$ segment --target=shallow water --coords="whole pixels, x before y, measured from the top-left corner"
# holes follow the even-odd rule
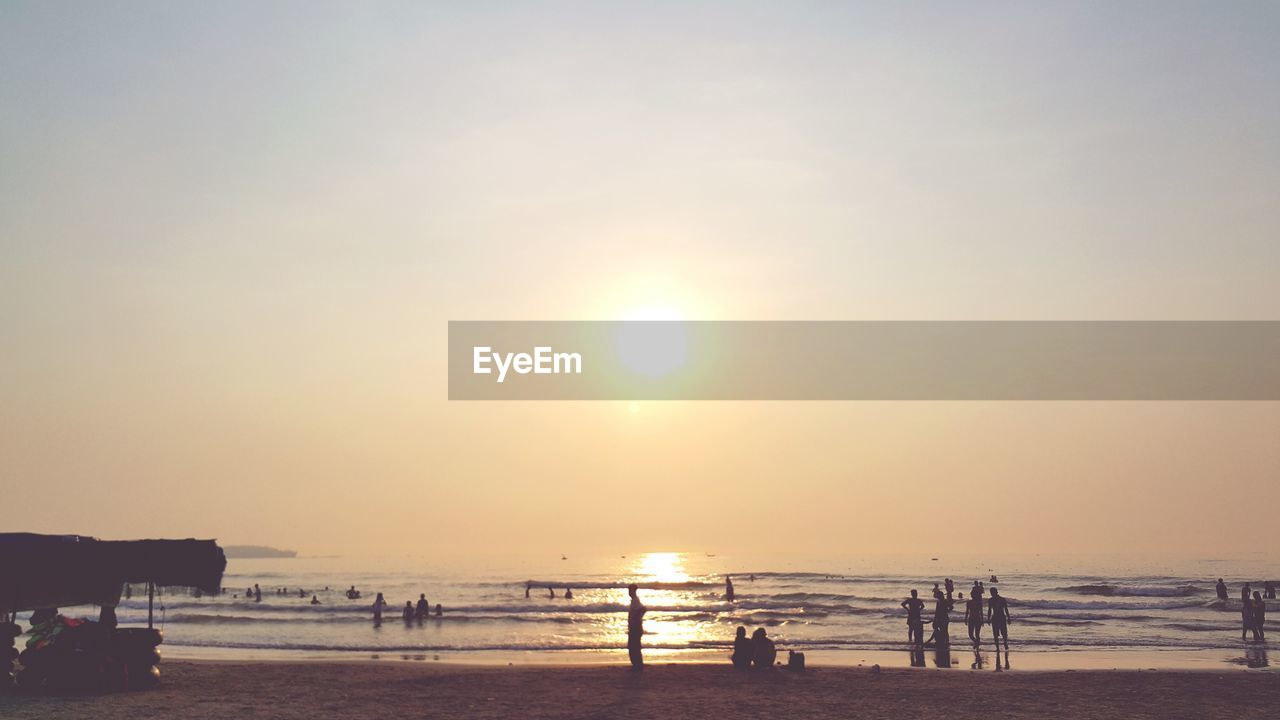
[[[625,641],[626,583],[637,582],[647,608],[645,650],[655,660],[704,660],[721,658],[737,626],[765,627],[782,648],[808,652],[811,662],[909,665],[904,614],[898,604],[916,587],[932,613],[931,588],[949,575],[966,598],[975,578],[999,589],[1010,601],[1012,661],[1019,667],[1186,667],[1205,662],[1268,666],[1267,652],[1274,644],[1241,643],[1239,589],[1244,581],[1261,591],[1263,581],[1280,575],[1263,555],[1239,559],[1162,560],[1141,558],[960,557],[862,558],[805,556],[739,557],[652,552],[632,557],[493,559],[464,564],[422,558],[318,558],[230,560],[222,597],[161,594],[155,615],[165,632],[167,653],[190,657],[297,656],[327,657],[356,654],[367,657],[488,662],[584,662],[620,660]],[[976,658],[965,636],[961,601],[952,615],[950,657],[927,653],[923,665],[961,667],[995,666],[988,629],[984,629],[984,652]],[[421,592],[444,608],[443,616],[405,625],[399,611]],[[121,624],[145,623],[147,598],[139,591],[119,608]],[[370,606],[377,591],[391,603],[380,626],[373,625]],[[1217,601],[1212,583],[1219,577],[1227,579],[1232,600]],[[724,574],[734,577],[737,598],[731,604],[724,599]],[[244,590],[256,582],[264,589],[261,603],[244,598]],[[354,583],[364,594],[360,600],[347,600],[343,592]],[[94,616],[93,608],[76,608],[66,614]],[[573,600],[562,598],[566,587],[573,588]],[[534,582],[530,598],[524,596],[527,581]],[[290,595],[275,595],[277,587],[288,587]],[[323,604],[309,605],[313,593]]]

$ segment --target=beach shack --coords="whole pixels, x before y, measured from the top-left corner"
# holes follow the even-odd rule
[[[196,590],[211,594],[219,594],[226,561],[224,554],[213,539],[106,541],[84,536],[0,533],[0,690],[15,687],[34,692],[59,691],[98,692],[154,686],[159,678],[161,632],[153,627],[155,588]],[[127,584],[145,586],[148,591],[148,627],[116,627],[115,612]],[[103,608],[98,622],[69,619],[58,614],[58,608],[91,604]],[[16,622],[16,614],[32,611],[27,633]],[[29,635],[22,651],[16,647],[23,634]]]

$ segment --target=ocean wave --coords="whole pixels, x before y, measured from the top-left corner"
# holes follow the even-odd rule
[[[633,583],[640,590],[690,590],[724,586],[723,580],[713,581],[690,580],[675,582],[649,581],[631,581],[623,580],[603,582],[597,581],[551,580],[529,580],[512,583],[500,583],[495,585],[502,587],[512,587],[522,591],[529,585],[534,592],[538,590],[570,588],[576,590],[604,589],[625,590]]]
[[[1174,586],[1154,585],[1145,585],[1129,586],[1114,584],[1085,584],[1055,588],[1058,592],[1114,597],[1189,597],[1212,594],[1210,589],[1188,584]]]
[[[1088,610],[1092,609],[1103,610],[1172,610],[1195,607],[1204,607],[1205,603],[1199,600],[1170,600],[1163,602],[1127,602],[1119,603],[1100,600],[1096,601],[1084,600],[1077,601],[1069,600],[1055,600],[1043,599],[1019,600],[1011,598],[1009,602],[1011,608],[1021,607],[1034,609],[1057,610]]]

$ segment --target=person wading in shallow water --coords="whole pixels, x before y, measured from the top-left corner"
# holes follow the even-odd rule
[[[910,591],[911,597],[900,604],[907,612],[908,639],[911,644],[923,644],[923,621],[921,615],[925,603],[918,599],[918,592],[914,589]]]
[[[637,587],[634,583],[628,587],[630,598],[630,605],[628,615],[628,648],[630,660],[634,670],[642,670],[643,662],[641,646],[641,639],[643,632],[643,617],[646,611],[645,607],[640,601],[637,594]]]
[[[996,588],[992,588],[991,597],[988,603],[988,621],[992,627],[992,631],[998,652],[1000,638],[1003,637],[1006,650],[1008,650],[1008,624],[1011,620],[1007,599],[1001,596]]]

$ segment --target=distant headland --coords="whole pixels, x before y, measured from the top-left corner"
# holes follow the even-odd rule
[[[228,558],[250,559],[255,558],[292,558],[297,556],[297,551],[254,545],[229,545],[223,547],[224,554]]]

